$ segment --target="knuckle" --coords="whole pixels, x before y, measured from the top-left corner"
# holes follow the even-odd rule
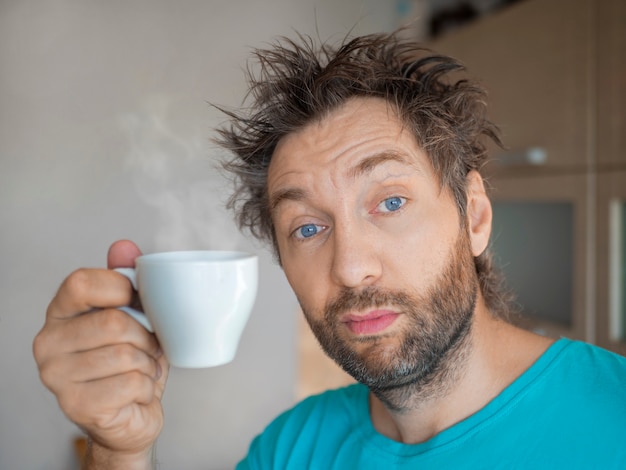
[[[33,355],[38,365],[42,363],[45,358],[47,354],[47,335],[45,330],[41,330],[35,337],[33,341],[32,347]]]
[[[89,270],[84,268],[79,268],[70,274],[65,280],[62,285],[62,289],[66,290],[70,295],[80,295],[89,290],[91,285],[91,280]]]
[[[87,420],[86,418],[85,421],[89,421],[90,424],[97,429],[106,429],[110,426],[110,422],[111,418],[108,414],[102,413],[98,413],[93,416]]]
[[[39,366],[39,378],[43,385],[47,388],[54,394],[58,396],[62,395],[68,392],[75,384],[72,379],[71,369],[64,358],[59,356],[55,356],[45,359]]]
[[[54,388],[55,379],[57,375],[53,370],[53,369],[46,364],[39,367],[39,376],[41,381],[45,386],[51,390]]]
[[[40,333],[35,338],[33,342],[33,353],[38,369],[40,381],[49,389],[54,392],[58,384],[60,373],[58,365],[58,361],[55,360],[56,356],[50,351],[50,342],[46,334]]]
[[[131,328],[130,317],[122,311],[113,309],[109,309],[98,312],[98,328],[114,335],[119,336],[126,332]]]
[[[126,343],[113,346],[113,353],[115,356],[118,363],[127,368],[133,368],[142,363],[142,358],[143,354],[133,346]]]
[[[151,381],[147,376],[137,370],[133,370],[125,374],[125,385],[130,390],[140,391],[145,389]]]
[[[87,423],[90,421],[89,415],[93,413],[92,406],[89,400],[82,396],[78,389],[74,389],[61,394],[57,395],[59,406],[65,415],[73,422],[79,425]]]
[[[143,373],[137,370],[133,370],[123,375],[121,386],[127,391],[131,400],[138,403],[149,403],[154,396],[154,381]]]

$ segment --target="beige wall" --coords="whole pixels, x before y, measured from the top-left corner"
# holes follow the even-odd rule
[[[260,249],[238,234],[221,206],[225,197],[221,182],[208,163],[218,152],[208,144],[211,127],[222,119],[206,102],[237,106],[245,92],[241,69],[251,47],[295,30],[339,38],[357,23],[356,34],[395,27],[393,4],[371,0],[297,0],[149,1],[117,2],[70,0],[47,1],[5,0],[0,3],[0,294],[0,469],[69,469],[74,465],[71,441],[77,430],[63,418],[52,395],[40,384],[31,352],[32,339],[42,324],[46,306],[63,277],[77,266],[103,266],[108,243],[118,238],[133,238],[146,250],[204,247]],[[261,293],[234,364],[219,368],[196,371],[173,370],[164,401],[167,422],[158,446],[163,469],[230,469],[247,448],[250,440],[277,413],[294,402],[296,303],[280,271],[264,253],[261,265]]]

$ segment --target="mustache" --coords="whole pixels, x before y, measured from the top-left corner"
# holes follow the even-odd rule
[[[415,309],[417,299],[404,292],[374,287],[369,287],[358,291],[353,289],[347,288],[342,289],[338,295],[325,306],[325,316],[326,320],[331,321],[346,313],[357,310],[364,310],[383,307],[393,307],[398,308],[403,311]]]

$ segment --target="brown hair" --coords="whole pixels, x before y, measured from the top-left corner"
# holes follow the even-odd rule
[[[255,51],[259,69],[247,68],[250,89],[247,98],[250,107],[238,112],[222,109],[230,118],[230,125],[219,129],[218,143],[234,153],[234,158],[225,164],[225,168],[235,176],[236,189],[229,201],[229,207],[235,210],[240,228],[247,228],[258,238],[272,242],[277,253],[275,236],[268,204],[267,172],[275,147],[281,138],[327,115],[353,97],[381,97],[391,104],[407,127],[413,132],[419,146],[427,153],[442,187],[451,190],[463,221],[466,208],[466,177],[469,171],[481,169],[488,159],[484,139],[490,139],[501,146],[497,128],[487,119],[485,91],[477,84],[464,78],[453,79],[464,71],[464,67],[452,58],[434,54],[415,43],[403,40],[398,32],[390,34],[373,34],[344,40],[337,48],[324,43],[318,46],[311,37],[299,35],[299,42],[284,38],[275,43],[273,48]],[[496,314],[505,315],[508,310],[508,298],[503,289],[501,276],[493,269],[490,252],[486,251],[474,260],[482,292],[488,307]]]

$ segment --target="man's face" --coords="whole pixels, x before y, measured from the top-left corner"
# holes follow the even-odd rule
[[[476,298],[477,286],[469,238],[460,221],[458,210],[448,189],[441,189],[428,159],[385,101],[372,98],[358,98],[350,101],[327,117],[283,138],[274,152],[268,175],[268,189],[277,242],[283,268],[313,331],[327,353],[358,380],[375,389],[386,389],[427,380],[445,354],[463,339],[469,330]]]

